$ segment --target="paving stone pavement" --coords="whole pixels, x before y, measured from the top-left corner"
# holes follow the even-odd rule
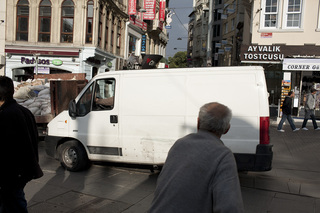
[[[75,173],[65,171],[58,162],[47,156],[44,151],[44,143],[40,142],[39,146],[40,154],[40,162],[45,174],[42,178],[29,182],[25,189],[29,213],[45,212],[50,213],[94,212],[121,213],[137,213],[146,212],[150,206],[159,172],[152,173],[146,168],[119,165],[95,164],[89,170]],[[276,127],[277,122],[271,122],[270,136],[274,151],[273,170],[266,172],[255,172],[239,173],[246,213],[268,212],[281,213],[320,213],[320,131],[315,131],[308,125],[309,131],[292,132],[289,125],[284,125],[285,133],[277,132]],[[296,121],[298,128],[300,123]]]

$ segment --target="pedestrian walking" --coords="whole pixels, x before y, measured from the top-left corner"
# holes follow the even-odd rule
[[[25,198],[24,189],[26,183],[33,179],[41,177],[43,173],[38,163],[38,134],[34,116],[28,109],[20,105],[13,99],[14,89],[13,81],[9,78],[4,76],[0,76],[0,132],[1,138],[0,147],[0,169],[1,173],[0,178],[0,213],[27,213],[27,202]]]
[[[307,96],[305,107],[305,115],[304,120],[302,125],[302,129],[304,130],[308,130],[308,128],[306,128],[306,124],[307,124],[309,118],[311,118],[313,124],[314,130],[320,130],[320,129],[317,124],[316,121],[314,112],[315,108],[316,96],[317,90],[313,88],[311,88],[310,92]]]
[[[295,93],[291,91],[290,91],[286,97],[285,98],[282,105],[282,117],[278,125],[277,130],[281,132],[285,132],[282,128],[283,126],[283,124],[287,119],[289,123],[291,127],[291,128],[294,132],[299,130],[299,128],[296,128],[296,127],[293,120],[291,116],[292,112],[292,97],[294,97]]]
[[[234,212],[232,213],[244,212],[243,204],[239,181],[235,159],[231,151],[223,143],[220,139],[222,135],[227,133],[230,127],[230,122],[232,114],[229,108],[221,104],[215,102],[206,104],[200,108],[198,120],[198,132],[186,136],[176,141],[170,150],[163,168],[158,178],[154,198],[149,213],[169,213],[178,212],[189,213],[199,212],[203,213],[222,212]]]

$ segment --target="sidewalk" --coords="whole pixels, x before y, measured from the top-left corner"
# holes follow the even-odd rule
[[[41,165],[45,174],[41,179],[32,181],[26,186],[25,191],[28,202],[29,213],[43,212],[50,213],[61,212],[65,213],[78,212],[83,213],[87,212],[136,213],[147,212],[151,203],[156,184],[158,173],[152,174],[148,169],[122,167],[106,165],[94,165],[87,171],[71,173],[61,168],[58,162],[48,157],[44,152],[44,145],[42,141],[39,146]],[[251,172],[239,174],[246,213],[268,212],[277,213],[299,213],[304,212],[309,213],[320,213],[320,131],[315,130],[292,132],[289,125],[284,125],[285,133],[276,131],[277,123],[272,123],[270,129],[270,137],[274,152],[273,169],[268,172]],[[307,127],[311,127],[311,122],[309,121]]]
[[[265,212],[282,212],[299,213],[304,212],[309,213],[320,212],[320,157],[319,153],[320,147],[320,131],[313,131],[312,123],[310,120],[307,125],[308,131],[301,130],[293,133],[289,125],[284,125],[283,128],[285,131],[284,133],[276,131],[278,122],[272,122],[270,128],[270,139],[273,146],[274,155],[273,160],[273,169],[268,172],[250,172],[246,174],[239,174],[241,183],[246,213]],[[300,128],[304,119],[295,119],[296,126]]]

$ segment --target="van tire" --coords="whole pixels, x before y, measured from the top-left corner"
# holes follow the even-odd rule
[[[62,166],[69,171],[70,171],[74,172],[83,170],[88,168],[90,164],[89,163],[88,157],[86,152],[82,145],[77,141],[75,140],[65,142],[58,147],[58,152],[59,160]]]

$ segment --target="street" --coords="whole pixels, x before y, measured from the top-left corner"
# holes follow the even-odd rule
[[[109,212],[114,213],[127,212],[147,212],[153,197],[153,193],[155,189],[158,171],[151,173],[149,169],[137,166],[110,164],[93,164],[89,170],[75,173],[68,172],[61,167],[59,162],[47,156],[44,150],[44,142],[39,142],[40,165],[44,171],[44,176],[27,184],[25,190],[29,213],[42,212],[50,213],[57,212]],[[310,125],[309,131],[292,132],[288,125],[284,126],[285,133],[276,131],[276,125],[274,122],[270,128],[270,137],[274,152],[273,169],[268,172],[255,172],[239,173],[246,213],[268,212],[313,213],[320,212],[320,157],[319,153],[320,147],[320,131],[313,131]],[[302,126],[298,122],[297,126]]]

